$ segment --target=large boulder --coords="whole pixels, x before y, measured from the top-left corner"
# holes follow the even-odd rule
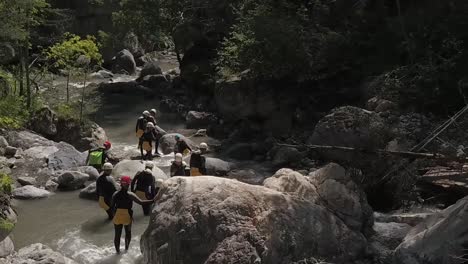
[[[39,110],[35,112],[30,122],[30,128],[34,131],[46,137],[50,138],[54,137],[57,133],[57,126],[58,118],[56,114],[48,107],[44,107]]]
[[[425,221],[412,229],[407,235],[404,240],[395,251],[393,260],[395,264],[443,264],[464,263],[463,256],[466,256],[466,246],[468,242],[468,238],[466,234],[468,231],[468,225],[466,224],[468,220],[468,197],[465,197],[452,206],[439,213],[436,213]]]
[[[211,125],[215,125],[218,121],[218,120],[217,116],[212,113],[205,112],[189,111],[186,116],[186,127],[189,129],[200,129],[209,127]]]
[[[248,169],[244,170],[241,169],[237,170],[232,170],[228,172],[227,176],[224,177],[231,179],[235,179],[242,182],[255,185],[261,185],[265,179],[266,178],[261,175],[260,175],[255,171],[251,169]]]
[[[232,168],[232,164],[223,160],[216,158],[207,157],[206,160],[205,164],[206,170],[207,175],[216,176],[226,176]]]
[[[19,177],[17,180],[22,186],[33,185],[33,186],[36,185],[36,179],[32,177]]]
[[[86,161],[87,153],[82,153],[76,150],[73,146],[69,144],[64,142],[56,143],[56,147],[60,150],[48,156],[48,168],[55,170],[67,170],[76,169],[77,167],[84,166]]]
[[[12,197],[16,199],[20,199],[24,200],[35,199],[46,198],[50,196],[51,194],[50,192],[43,189],[40,189],[31,185],[28,185],[23,187],[17,188],[12,191]]]
[[[21,249],[16,253],[7,257],[5,260],[7,264],[30,264],[34,263],[41,264],[77,264],[76,262],[64,256],[59,253],[54,251],[47,246],[39,243],[36,243]]]
[[[274,154],[272,162],[274,166],[278,167],[282,167],[293,164],[297,164],[301,161],[304,156],[297,148],[291,147],[280,147]]]
[[[268,178],[263,182],[263,186],[284,193],[290,194],[309,201],[316,203],[318,201],[319,195],[318,197],[317,187],[310,183],[308,179],[304,176],[298,172],[294,171],[290,169],[279,169],[272,177]]]
[[[91,166],[82,166],[84,167],[79,167],[78,170],[79,171],[88,175],[89,177],[88,181],[89,180],[92,181],[96,180],[99,176],[100,175],[97,169]]]
[[[112,176],[117,179],[118,179],[123,176],[129,176],[133,178],[136,174],[138,172],[142,171],[145,167],[145,163],[141,161],[137,160],[123,160],[121,161],[115,165],[113,170],[112,172]],[[158,179],[166,180],[168,177],[161,169],[156,166],[154,166],[152,171],[155,178]]]
[[[162,136],[159,142],[159,152],[165,155],[172,153],[176,144],[175,136],[178,135],[182,138],[181,139],[185,141],[188,145],[190,147],[193,149],[196,147],[196,144],[194,143],[189,139],[179,134],[173,133],[169,133],[171,134],[166,134]]]
[[[112,72],[115,73],[119,73],[131,75],[135,74],[136,70],[136,64],[134,58],[134,57],[131,52],[125,49],[121,51],[112,59]]]
[[[77,171],[66,171],[61,174],[60,175],[57,180],[59,185],[58,188],[62,190],[77,190],[83,188],[85,183],[89,179],[89,175],[88,174]]]
[[[98,147],[103,145],[107,138],[108,140],[105,130],[95,123],[87,126],[82,126],[78,120],[74,119],[66,119],[60,118],[57,123],[58,133],[53,139],[58,142],[63,141],[71,144],[80,151],[86,151],[92,148]]]
[[[32,147],[24,151],[23,150],[23,155],[27,158],[35,159],[39,160],[43,160],[46,162],[49,156],[54,154],[55,153],[60,150],[55,146],[35,146],[37,147]]]
[[[47,139],[37,134],[30,131],[23,130],[21,131],[8,131],[5,136],[10,146],[23,149],[26,149],[37,146],[55,146],[55,142]]]
[[[158,62],[154,61],[146,63],[140,73],[139,79],[143,79],[145,76],[152,75],[162,75],[163,73],[160,66]]]
[[[351,147],[363,149],[368,149],[383,148],[389,140],[389,129],[382,118],[376,113],[359,108],[350,106],[344,106],[332,110],[330,114],[322,118],[316,126],[314,132],[308,142],[310,144],[340,146]]]
[[[167,92],[171,85],[170,81],[169,81],[165,75],[159,74],[155,74],[157,75],[148,75],[139,79],[139,83],[141,86],[150,88],[151,91],[155,91],[157,93],[163,93]]]
[[[79,196],[79,198],[91,200],[98,200],[98,198],[96,188],[96,182],[94,182],[92,183],[80,191]]]
[[[9,236],[2,241],[0,243],[0,258],[4,258],[14,253],[14,246],[13,242]]]
[[[238,181],[215,177],[203,176],[205,177],[176,177],[169,179],[161,190],[162,196],[154,208],[149,225],[141,240],[141,248],[145,263],[157,263],[164,264],[179,261],[186,263],[268,263],[272,264],[291,263],[314,257],[336,263],[350,263],[363,256],[367,246],[365,237],[360,233],[350,229],[329,210],[322,206],[301,198],[260,186],[249,185]]]

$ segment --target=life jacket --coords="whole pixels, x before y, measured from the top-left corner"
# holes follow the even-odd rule
[[[152,185],[153,183],[154,185],[154,179],[152,173],[150,173],[145,170],[143,171],[142,171],[135,176],[136,178],[136,185],[135,190],[140,191],[147,193],[149,193],[149,190]]]
[[[89,154],[88,165],[101,165],[103,164],[104,150],[102,149],[94,149],[96,150],[91,150]]]
[[[109,175],[102,174],[96,181],[96,188],[98,192],[97,195],[102,196],[106,199],[106,203],[110,204],[110,198],[111,200],[113,194],[115,193],[116,189],[114,185],[110,179],[107,177],[113,177]]]
[[[202,154],[198,152],[195,152],[194,154],[193,152],[190,158],[190,166],[191,168],[195,168],[204,169],[205,167],[206,160],[204,156],[202,156]]]

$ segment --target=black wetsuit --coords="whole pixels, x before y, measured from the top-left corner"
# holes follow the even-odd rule
[[[123,189],[114,193],[112,199],[112,206],[116,209],[126,209],[132,218],[133,214],[132,208],[133,204],[133,200],[127,190]],[[120,240],[123,227],[125,227],[125,249],[128,250],[131,239],[131,224],[127,225],[114,225],[115,231],[114,244],[117,252],[120,252]]]
[[[172,162],[172,164],[170,168],[170,171],[171,177],[180,176],[187,176],[187,171],[186,173],[187,168],[186,164],[183,162],[179,165],[174,162]]]
[[[139,129],[144,130],[146,129],[147,119],[142,116],[140,117],[139,117],[136,124],[136,128],[135,132],[138,132]]]
[[[101,195],[104,199],[104,201],[109,207],[108,211],[107,209],[106,211],[110,220],[111,218],[112,220],[114,211],[111,205],[112,199],[113,194],[116,192],[116,186],[114,181],[113,180],[112,176],[102,173],[98,178],[96,181],[96,192],[98,196],[98,199]]]
[[[139,142],[141,154],[143,159],[152,159],[152,153],[153,145],[153,141],[157,141],[157,133],[154,129],[149,131],[146,130],[140,138],[140,144]],[[151,151],[147,151],[146,155],[143,154],[143,144],[144,142],[148,142],[151,147]]]
[[[176,144],[174,148],[174,151],[176,154],[179,153],[183,154],[184,150],[188,149],[189,150],[191,151],[191,149],[184,140],[180,139],[180,140],[176,142]]]
[[[198,152],[194,152],[191,154],[190,163],[190,168],[198,168],[201,174],[206,175],[206,159],[201,153],[201,152],[196,151]]]
[[[132,192],[136,193],[137,191],[142,192],[143,192],[145,197],[140,197],[140,199],[153,199],[156,194],[155,181],[153,175],[145,170],[144,171],[138,172],[134,177],[131,183],[131,188]],[[151,205],[143,204],[145,205],[142,205],[144,215],[149,215],[151,207]]]

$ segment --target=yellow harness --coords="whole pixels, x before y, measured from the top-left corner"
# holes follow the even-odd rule
[[[145,151],[152,151],[152,147],[149,142],[145,141],[144,141],[142,146]]]
[[[99,205],[102,209],[106,210],[106,211],[110,209],[109,205],[107,205],[103,196],[99,196]]]
[[[113,219],[113,223],[116,225],[130,225],[132,222],[132,218],[130,214],[128,209],[117,209]]]
[[[136,133],[136,137],[139,138],[144,134],[144,130],[140,129],[138,129]]]
[[[193,176],[202,176],[201,172],[200,172],[199,168],[192,167],[190,170],[190,175]]]
[[[139,198],[143,200],[147,200],[146,195],[146,193],[142,191],[136,191],[135,193]]]

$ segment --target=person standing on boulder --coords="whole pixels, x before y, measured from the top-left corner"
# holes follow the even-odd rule
[[[152,172],[154,166],[153,162],[146,162],[144,170],[137,173],[134,177],[131,183],[131,191],[136,194],[139,198],[143,200],[150,199],[154,198],[156,194],[155,181]],[[142,207],[144,215],[148,216],[150,212],[150,205],[144,204]]]
[[[146,124],[146,129],[145,131],[140,138],[139,144],[142,160],[152,160],[153,156],[152,155],[153,146],[153,142],[156,141],[157,137],[154,124],[150,122]],[[144,151],[146,151],[146,154],[144,154]]]
[[[150,114],[149,112],[145,110],[143,113],[143,116],[140,116],[137,121],[136,128],[136,136],[137,138],[141,138],[146,128],[147,122],[148,124],[147,117],[151,115]]]
[[[147,118],[151,121],[148,122],[152,122],[155,125],[157,125],[156,114],[157,116],[157,110],[155,109],[151,109],[150,112],[150,116]]]
[[[157,197],[152,200],[143,200],[139,198],[135,193],[129,192],[129,188],[132,180],[129,176],[122,176],[120,180],[121,189],[113,194],[112,198],[111,207],[115,209],[115,214],[113,218],[114,227],[115,229],[114,244],[117,254],[121,253],[120,252],[120,240],[123,228],[125,228],[125,250],[128,250],[131,240],[131,230],[133,218],[133,210],[132,212],[133,201],[141,205],[150,205],[155,201]]]
[[[151,109],[150,111],[150,115],[148,118],[149,122],[153,123],[155,126],[155,130],[154,128],[155,133],[155,137],[156,139],[154,142],[154,155],[156,156],[160,156],[160,154],[158,152],[159,145],[159,141],[161,137],[162,136],[158,127],[157,126],[157,120],[156,118],[157,114],[157,110],[155,109]]]
[[[105,210],[108,216],[109,220],[112,220],[114,215],[111,205],[112,195],[116,192],[117,188],[117,184],[116,183],[111,175],[114,166],[110,163],[105,163],[103,166],[103,171],[96,181],[96,194],[97,192],[100,207]]]
[[[187,164],[183,161],[183,157],[181,153],[177,153],[175,156],[175,160],[172,163],[170,169],[170,175],[171,177],[180,176],[189,176],[190,173],[187,173],[187,170],[189,170]]]
[[[86,160],[86,164],[95,168],[100,172],[104,163],[108,162],[108,151],[110,150],[111,146],[111,142],[107,141],[103,144],[103,147],[99,147],[94,149],[89,150],[89,152]]]
[[[201,143],[199,147],[199,150],[192,152],[190,159],[190,175],[193,176],[197,176],[206,175],[206,158],[202,155],[206,153],[208,149],[208,145],[205,143]]]
[[[186,140],[182,139],[180,135],[175,135],[176,145],[175,143],[174,150],[175,154],[180,153],[184,156],[188,155],[192,150],[185,141]]]

